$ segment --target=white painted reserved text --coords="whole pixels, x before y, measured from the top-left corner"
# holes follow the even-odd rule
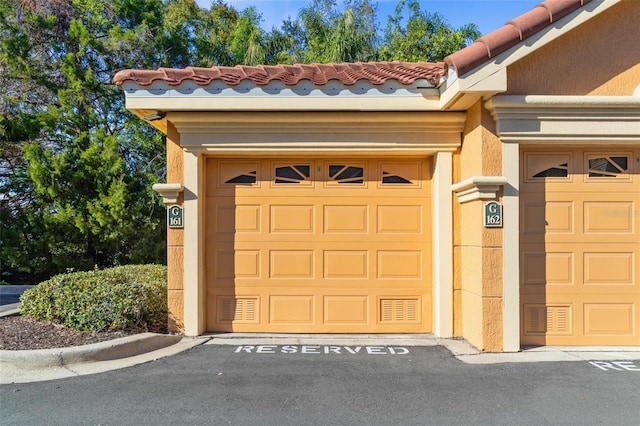
[[[311,354],[324,355],[337,354],[356,355],[360,354],[365,355],[404,355],[409,354],[409,350],[405,347],[391,346],[345,346],[323,345],[241,345],[236,348],[235,353],[270,354],[275,354],[279,353],[284,354]]]

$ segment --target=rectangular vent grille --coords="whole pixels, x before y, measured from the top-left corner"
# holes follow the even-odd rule
[[[258,302],[257,298],[246,298],[224,297],[219,297],[218,302],[218,323],[229,323],[233,322],[238,323],[256,323],[259,317],[258,312]]]
[[[553,306],[537,305],[525,305],[525,334],[567,335],[572,333],[572,309],[571,305],[557,305]]]
[[[419,299],[380,299],[380,323],[415,323],[420,321],[419,305]]]

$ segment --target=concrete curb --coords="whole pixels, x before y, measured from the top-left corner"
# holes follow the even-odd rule
[[[20,314],[19,307],[19,303],[13,303],[15,304],[0,305],[0,317],[19,315]]]
[[[177,336],[179,340],[177,343],[155,350],[130,357],[100,361],[95,361],[49,367],[33,367],[33,364],[20,366],[3,366],[0,370],[0,384],[26,383],[46,381],[100,373],[129,367],[154,361],[180,353],[206,342],[209,338],[193,338]]]
[[[176,344],[182,339],[182,335],[167,335],[151,333],[140,334],[82,346],[50,349],[13,351],[7,350],[0,350],[0,368],[26,368],[30,369],[39,368],[61,367],[66,365],[126,358],[157,350]]]
[[[97,343],[73,347],[56,348],[50,349],[13,351],[9,350],[0,350],[0,384],[38,382],[82,375],[93,374],[132,366],[179,353],[209,341],[209,337],[188,338],[181,335],[175,335],[152,333],[139,334]],[[3,305],[0,311],[0,317],[20,315],[18,304]]]

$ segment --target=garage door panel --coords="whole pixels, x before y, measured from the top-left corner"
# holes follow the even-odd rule
[[[554,301],[548,301],[543,298],[537,298],[523,303],[521,308],[522,316],[522,329],[523,335],[527,337],[528,343],[538,342],[543,345],[545,342],[538,339],[551,336],[575,336],[575,329],[576,317],[575,304],[571,301],[564,300]]]
[[[545,162],[557,164],[560,158],[553,152],[534,151],[522,153],[523,169],[521,184],[521,286],[522,344],[573,345],[612,345],[640,344],[640,320],[638,312],[640,301],[640,214],[637,214],[640,202],[640,164],[634,158],[640,158],[640,151],[612,150],[605,152],[576,149],[569,155],[562,153],[564,171],[550,169],[536,177],[528,173]]]
[[[377,234],[406,234],[423,235],[424,214],[422,205],[391,205],[381,206],[379,205],[377,211]]]
[[[207,293],[207,306],[216,308],[210,311],[207,317],[207,328],[211,330],[218,328],[226,331],[230,331],[233,324],[249,324],[254,326],[261,322],[261,316],[263,311],[261,297],[257,294],[236,295],[232,293],[220,293],[209,290]]]
[[[397,250],[379,250],[377,253],[377,278],[385,280],[393,279],[412,280],[423,280],[423,252],[420,250],[413,250],[399,249]]]
[[[616,336],[633,337],[639,324],[637,313],[638,302],[632,303],[627,301],[618,303],[614,302],[606,303],[600,299],[599,301],[590,303],[584,303],[583,307],[584,321],[584,326],[583,331],[584,335],[589,337],[606,336]]]
[[[305,293],[292,294],[291,289],[270,288],[268,296],[256,296],[263,289],[244,287],[241,294],[235,294],[231,291],[209,292],[208,297],[209,303],[215,303],[218,307],[216,314],[208,317],[208,328],[224,331],[252,331],[261,320],[262,331],[302,332],[311,327],[317,332],[365,332],[373,327],[379,328],[378,332],[416,332],[431,327],[430,315],[425,316],[424,312],[429,312],[432,301],[431,295],[418,294],[414,289],[400,288],[391,292],[383,290],[373,294],[364,294],[361,288],[330,289],[320,292],[316,289],[310,289]]]
[[[248,234],[247,239],[260,234],[264,228],[263,219],[263,206],[256,204],[250,204],[234,205],[232,199],[222,197],[218,198],[207,198],[206,206],[207,212],[207,217],[206,238],[221,241],[233,241],[237,235],[241,235]]]
[[[635,245],[636,237],[637,234],[608,233],[603,232],[599,233],[581,233],[567,234],[564,239],[561,235],[548,234],[545,238],[537,239],[540,242],[545,242],[549,244],[565,244],[577,246],[583,244],[608,245],[614,240],[613,244],[628,244]],[[525,240],[525,243],[535,242],[536,238],[531,240]]]
[[[243,204],[234,205],[226,198],[212,198],[208,199],[207,237],[219,241],[232,241],[236,242],[253,241],[281,241],[284,234],[290,236],[289,240],[309,241],[309,235],[322,234],[327,241],[351,241],[355,238],[366,241],[430,241],[431,211],[424,206],[429,200],[410,200],[393,203],[365,205],[366,200],[336,200],[330,199],[319,205],[313,205],[313,198],[306,201],[303,197],[293,198],[278,198],[266,205],[254,204],[260,200],[243,198]],[[229,231],[229,227],[237,227],[236,232]]]
[[[260,279],[262,270],[261,265],[262,262],[260,250],[235,250],[231,247],[227,249],[215,249],[211,254],[213,258],[211,262],[207,262],[212,273],[211,279],[216,280],[230,280],[236,278],[245,279],[249,278]]]
[[[540,200],[535,197],[526,197],[521,206],[521,240],[526,243],[539,241],[554,242],[574,242],[578,243],[601,242],[609,242],[613,236],[616,242],[637,242],[640,238],[640,215],[636,213],[639,207],[638,194],[622,194],[618,193],[602,194],[576,194],[564,193],[548,195],[548,200]]]
[[[581,234],[581,242],[638,243],[640,239],[640,215],[635,214],[640,206],[640,191],[633,193],[622,193],[615,190],[609,190],[608,192],[596,193],[590,188],[590,192],[586,192],[575,196],[577,206],[576,221],[579,225],[578,230]]]
[[[274,279],[311,279],[315,278],[316,271],[315,252],[312,250],[269,250],[269,278]]]
[[[287,262],[295,269],[303,268],[308,269],[314,265],[318,265],[318,271],[326,271],[326,277],[338,277],[342,275],[353,277],[361,275],[360,271],[372,270],[377,271],[377,260],[387,265],[386,272],[380,267],[380,274],[391,278],[394,274],[392,263],[397,262],[415,271],[420,261],[425,268],[430,269],[430,250],[425,249],[423,244],[410,242],[405,244],[387,243],[387,250],[377,250],[375,243],[360,244],[335,242],[326,245],[318,250],[311,250],[302,242],[274,243],[266,245],[252,242],[240,242],[231,246],[227,245],[206,254],[207,270],[220,270],[216,276],[223,279],[233,271],[236,278],[259,276],[253,272],[258,268],[271,271],[270,265],[283,272],[288,267]],[[407,276],[408,272],[398,275]],[[260,263],[266,267],[260,268]]]
[[[522,291],[527,292],[540,292],[540,286],[549,286],[553,285],[568,286],[572,286],[576,284],[575,270],[575,252],[560,247],[555,250],[545,250],[544,245],[538,245],[528,244],[521,247],[521,281],[523,286]]]
[[[431,211],[429,162],[422,160],[297,160],[219,160],[225,171],[216,171],[218,160],[208,160],[209,176],[206,183],[214,188],[208,192],[206,222],[207,235],[206,266],[209,330],[234,331],[307,332],[420,332],[431,331]],[[215,179],[228,179],[222,184]],[[227,313],[221,318],[220,309]]]
[[[318,251],[304,249],[305,245],[299,244],[297,249],[294,243],[281,244],[271,248],[255,249],[248,243],[247,248],[241,243],[236,248],[230,247],[212,250],[207,255],[207,279],[210,286],[227,285],[228,280],[235,280],[240,286],[252,280],[261,280],[268,276],[271,285],[289,280],[306,281],[310,280],[323,281],[313,285],[331,285],[334,280],[345,280],[358,281],[370,286],[389,286],[391,281],[415,281],[415,286],[423,286],[426,278],[425,271],[431,270],[430,252],[423,250],[420,245],[414,245],[413,251],[410,244],[403,245],[402,249],[388,250],[377,250],[374,245],[369,244],[370,249],[363,249],[361,244],[339,245]],[[376,278],[382,282],[371,282],[371,278]]]
[[[592,247],[583,251],[583,275],[584,285],[590,287],[594,286],[607,287],[619,286],[626,287],[634,287],[640,290],[640,286],[638,276],[638,266],[637,255],[640,251],[636,248],[628,247],[628,251],[619,251],[623,247],[617,246],[615,251],[604,251],[602,247]]]
[[[640,279],[638,255],[640,251],[638,244],[615,244],[615,251],[597,244],[585,244],[577,247],[571,244],[548,243],[550,244],[522,244],[520,260],[521,266],[521,290],[524,294],[531,293],[544,292],[545,288],[554,288],[558,291],[591,292],[631,291],[640,293]]]
[[[360,325],[358,326],[368,325],[371,317],[370,312],[371,309],[368,295],[323,295],[323,320],[325,324],[344,325]]]
[[[637,335],[640,322],[638,311],[640,304],[640,298],[636,295],[628,295],[624,297],[598,294],[580,296],[571,295],[555,295],[525,302],[521,305],[523,344],[565,345],[570,344],[595,345],[636,345],[640,343]]]
[[[269,295],[269,324],[274,325],[282,324],[284,325],[313,326],[316,319],[315,308],[315,295]]]
[[[609,234],[613,233],[620,234],[634,234],[634,223],[632,213],[634,210],[634,203],[627,201],[610,201],[606,202],[594,201],[586,201],[583,206],[584,212],[584,217],[583,232],[586,234],[600,234],[605,233]]]
[[[268,207],[270,208],[269,232],[272,234],[314,234],[316,226],[315,220],[316,214],[316,206],[311,204],[272,204]]]
[[[312,280],[300,280],[296,282],[292,280],[275,280],[268,285],[264,285],[261,280],[253,280],[247,279],[239,283],[238,280],[218,281],[216,284],[207,286],[207,290],[220,291],[224,289],[234,292],[241,291],[245,288],[256,288],[261,289],[261,294],[265,293],[273,289],[292,291],[299,289],[309,290],[322,285],[323,290],[327,291],[332,290],[343,292],[348,288],[355,286],[359,287],[361,292],[365,292],[382,291],[388,289],[392,292],[398,291],[398,289],[405,288],[412,289],[413,292],[423,293],[424,282],[416,282],[405,280],[388,280],[383,283],[380,282],[369,285],[365,280],[360,281],[349,279],[342,279],[326,280],[321,282]]]
[[[360,204],[351,205],[344,203],[333,205],[323,205],[324,212],[323,229],[325,234],[364,234],[369,232],[370,214],[370,208],[368,205]]]
[[[561,234],[560,238],[565,238],[566,235],[575,233],[575,209],[576,211],[575,202],[571,201],[549,201],[529,199],[523,203],[521,213],[522,239],[524,242],[545,240],[547,238],[555,234]]]
[[[368,250],[347,250],[339,249],[335,250],[323,250],[323,279],[358,279],[369,280],[371,267],[370,264],[370,254]]]

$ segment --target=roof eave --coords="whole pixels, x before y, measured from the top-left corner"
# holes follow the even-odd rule
[[[162,117],[156,117],[152,114],[159,111],[164,113],[176,111],[195,112],[270,111],[440,111],[440,90],[424,81],[417,81],[411,85],[403,85],[396,81],[390,81],[382,85],[374,85],[365,81],[353,87],[334,82],[330,84],[319,86],[309,83],[293,86],[275,84],[264,86],[256,86],[249,82],[235,87],[229,87],[223,84],[203,86],[189,81],[174,86],[161,82],[156,82],[151,85],[144,86],[132,81],[127,81],[121,84],[126,96],[126,108],[141,118],[152,116],[146,120],[159,129],[166,126]]]
[[[508,66],[520,60],[598,15],[623,0],[592,0],[581,8],[567,15],[493,58],[476,66],[462,75],[458,75],[457,70],[450,64],[447,69],[448,77],[446,87],[442,87],[442,94],[440,104],[441,110],[457,111],[466,109],[482,98],[487,99],[493,96],[507,91],[507,70]]]

